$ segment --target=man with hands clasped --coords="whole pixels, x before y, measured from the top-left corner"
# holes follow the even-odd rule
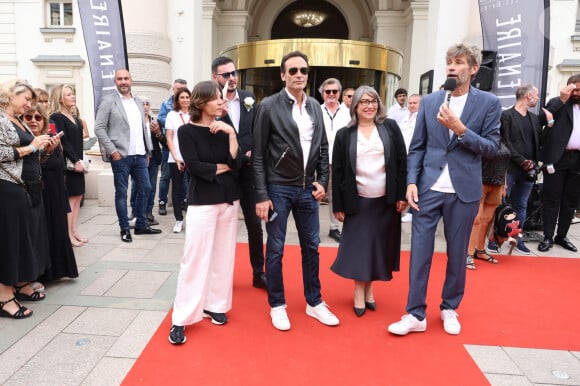
[[[566,85],[561,91],[559,96],[550,100],[545,108],[553,114],[554,123],[549,121],[542,134],[543,138],[543,146],[539,157],[545,168],[543,175],[543,193],[542,197],[543,207],[544,240],[538,246],[539,251],[546,252],[555,244],[574,252],[578,251],[576,246],[569,241],[567,235],[580,195],[580,73],[569,77]],[[557,224],[557,231],[554,239],[554,233]]]
[[[463,297],[465,286],[467,249],[472,225],[477,213],[482,192],[481,158],[494,156],[499,147],[499,134],[501,107],[498,98],[489,93],[478,90],[470,86],[471,79],[479,70],[480,56],[478,49],[458,44],[449,48],[446,55],[446,68],[447,76],[456,80],[457,85],[447,100],[445,91],[439,91],[424,97],[421,102],[407,160],[407,200],[413,211],[409,281],[409,290],[405,315],[399,321],[388,326],[388,331],[397,335],[425,331],[427,326],[426,313],[426,292],[434,249],[435,232],[440,219],[444,216],[444,231],[447,242],[447,266],[440,307],[444,330],[450,334],[459,334],[461,329],[456,311]]]

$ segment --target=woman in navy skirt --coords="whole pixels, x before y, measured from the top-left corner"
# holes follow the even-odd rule
[[[361,86],[355,92],[350,110],[352,120],[346,128],[338,131],[334,144],[332,164],[333,202],[334,214],[338,220],[344,222],[343,232],[336,260],[331,267],[332,271],[343,277],[354,280],[354,311],[357,316],[362,316],[367,308],[373,311],[376,307],[371,283],[376,280],[388,281],[392,279],[392,271],[399,271],[401,235],[401,212],[406,209],[407,204],[405,199],[406,183],[406,149],[400,129],[394,120],[385,119],[385,109],[376,90],[368,86]]]

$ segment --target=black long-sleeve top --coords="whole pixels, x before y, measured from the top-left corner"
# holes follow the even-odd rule
[[[232,203],[240,197],[237,179],[237,171],[241,167],[242,159],[240,150],[234,159],[231,155],[229,149],[229,135],[221,131],[214,134],[210,133],[209,128],[188,123],[178,129],[179,146],[190,177],[188,189],[188,203],[195,205],[210,205],[224,203]],[[233,170],[216,176],[218,162],[229,165]]]

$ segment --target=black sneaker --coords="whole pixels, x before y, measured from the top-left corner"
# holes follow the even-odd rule
[[[159,215],[163,215],[161,216],[167,215],[166,203],[162,201],[159,202],[159,207],[158,211]]]
[[[184,326],[180,326],[172,325],[168,339],[171,344],[177,345],[185,343],[187,339],[185,335],[184,336],[184,331],[185,327]]]
[[[220,325],[226,324],[227,322],[227,318],[225,313],[216,313],[205,310],[203,310],[203,317],[206,318],[211,318],[213,324]]]
[[[329,237],[333,239],[337,242],[340,242],[341,240],[341,232],[337,229],[331,229],[329,232]]]
[[[155,218],[152,213],[150,213],[146,215],[146,219],[147,225],[151,226],[156,225],[160,224],[159,223]]]

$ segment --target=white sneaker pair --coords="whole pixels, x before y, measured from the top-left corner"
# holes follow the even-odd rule
[[[339,325],[339,320],[328,308],[327,304],[323,302],[314,307],[307,305],[306,308],[306,314],[318,320],[323,324],[330,326],[335,326]],[[273,326],[278,330],[285,331],[289,330],[291,326],[286,310],[287,305],[283,305],[271,308],[270,314]]]
[[[183,228],[183,221],[176,221],[176,222],[173,228],[173,233],[181,233]]]
[[[404,314],[400,321],[393,323],[388,326],[388,331],[397,335],[406,335],[411,332],[422,332],[426,331],[427,325],[426,318],[421,321],[411,314]],[[449,309],[441,310],[441,317],[443,324],[444,331],[452,335],[458,335],[461,330],[461,326],[457,318],[458,314],[453,310]]]

